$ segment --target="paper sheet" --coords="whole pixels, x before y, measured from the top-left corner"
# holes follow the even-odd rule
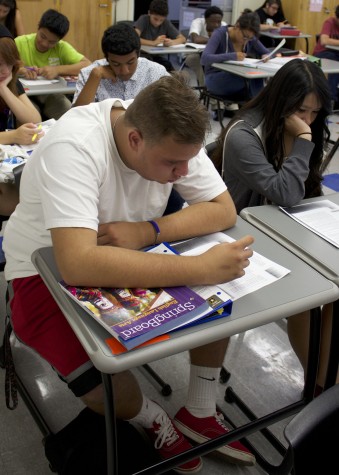
[[[317,202],[301,204],[290,208],[279,207],[281,210],[292,218],[324,239],[339,249],[339,206],[329,200],[322,200]]]
[[[48,80],[46,79],[40,79],[39,77],[35,80],[29,80],[21,78],[20,79],[20,80],[23,85],[28,87],[33,86],[38,86],[49,85],[60,82],[59,81],[59,79]]]
[[[238,279],[225,283],[214,286],[219,288],[228,294],[230,299],[234,301],[265,286],[278,280],[288,274],[290,270],[272,261],[256,252],[255,251],[250,259],[250,264],[245,270],[245,275]],[[180,254],[186,256],[199,255],[205,252],[212,247],[223,242],[233,242],[234,239],[223,233],[214,233],[208,236],[204,236],[204,243]],[[157,252],[161,253],[161,245],[153,249],[152,252]],[[196,290],[194,286],[191,289]],[[168,249],[165,251],[168,253]]]

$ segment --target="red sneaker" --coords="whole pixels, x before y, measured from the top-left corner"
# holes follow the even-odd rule
[[[187,409],[183,407],[179,410],[174,419],[176,425],[184,435],[195,442],[202,443],[219,436],[224,435],[230,431],[226,426],[222,413],[217,412],[214,416],[203,418],[198,418],[191,415]],[[219,453],[223,455],[229,462],[238,464],[251,466],[255,464],[255,457],[249,450],[238,441],[236,441],[215,450]]]
[[[148,429],[144,429],[154,443],[154,446],[158,451],[162,459],[167,459],[173,456],[180,454],[193,447],[185,438],[165,412],[163,412],[157,417],[153,423],[153,427]],[[175,468],[174,471],[180,474],[190,474],[199,472],[202,467],[202,461],[200,457],[198,457],[183,464]]]

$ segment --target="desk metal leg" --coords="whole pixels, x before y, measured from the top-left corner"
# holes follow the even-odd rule
[[[306,54],[308,54],[309,50],[309,44],[307,36],[305,39],[306,41]]]
[[[117,441],[117,435],[114,403],[113,390],[112,384],[111,375],[105,373],[101,373],[104,387],[105,418],[106,429],[107,447],[107,475],[118,475],[118,464]]]
[[[321,310],[319,306],[318,308],[311,310],[310,326],[309,345],[309,349],[307,369],[305,381],[304,392],[304,398],[306,403],[310,402],[313,398],[316,385],[319,361],[320,346],[321,332]]]
[[[291,406],[295,412],[299,412],[305,405],[313,399],[316,382],[318,368],[321,330],[321,312],[320,308],[311,309],[309,345],[309,352],[307,372],[304,389],[304,397]],[[285,454],[286,449],[267,427],[272,424],[271,419],[276,418],[282,420],[284,415],[288,416],[287,410],[289,406],[266,415],[267,425],[261,429],[261,433],[268,441],[281,455]],[[230,386],[225,391],[225,400],[236,404],[249,420],[254,422],[258,420],[257,416],[250,409],[233,390]],[[250,449],[255,456],[259,465],[268,473],[272,475],[276,473],[276,467],[267,461],[263,455],[247,440],[243,440],[244,444]],[[234,423],[225,414],[225,419],[234,427]]]

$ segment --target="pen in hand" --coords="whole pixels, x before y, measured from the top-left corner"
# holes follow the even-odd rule
[[[32,136],[32,141],[33,143],[36,139],[38,135],[38,132],[36,133]],[[42,129],[42,125],[40,123],[37,128],[37,130],[41,130]]]

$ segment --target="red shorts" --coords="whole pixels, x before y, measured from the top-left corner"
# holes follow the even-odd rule
[[[14,296],[11,301],[11,320],[15,334],[22,342],[33,349],[52,365],[63,380],[65,380],[76,396],[82,396],[101,383],[101,374],[93,365],[66,319],[39,275],[16,279],[12,281]]]

